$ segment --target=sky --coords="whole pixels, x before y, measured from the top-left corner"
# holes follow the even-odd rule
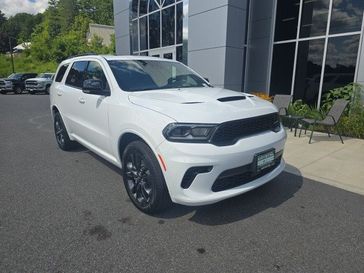
[[[5,15],[7,17],[15,15],[17,13],[26,12],[24,13],[36,14],[40,12],[42,12],[47,8],[48,4],[48,0],[0,0],[0,9]]]

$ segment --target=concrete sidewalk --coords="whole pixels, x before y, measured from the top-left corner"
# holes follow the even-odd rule
[[[309,131],[306,136],[303,133],[299,139],[298,134],[295,138],[293,132],[287,131],[288,136],[284,156],[287,164],[286,171],[298,175],[341,188],[346,190],[364,195],[364,140],[351,138],[344,138],[344,144],[342,144],[338,136],[334,135],[329,138],[326,134],[314,132],[312,144],[308,144],[309,138]]]

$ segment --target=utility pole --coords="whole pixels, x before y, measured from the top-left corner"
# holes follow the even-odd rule
[[[15,73],[14,65],[13,50],[11,43],[11,38],[9,35],[8,39],[9,41],[9,45],[11,57],[12,69],[12,73]]]

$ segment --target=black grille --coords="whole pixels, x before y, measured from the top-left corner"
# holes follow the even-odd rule
[[[218,146],[232,145],[240,139],[246,137],[257,134],[267,131],[273,130],[279,123],[279,119],[277,113],[270,114],[238,120],[226,122],[219,125],[211,140],[211,143]]]
[[[26,85],[33,86],[37,85],[38,84],[37,81],[26,81]]]
[[[276,153],[276,156],[274,165],[270,167],[264,169],[258,173],[255,172],[255,167],[253,163],[236,168],[224,171],[219,176],[214,183],[211,188],[213,192],[217,192],[226,190],[230,189],[246,184],[263,176],[274,170],[274,169],[278,167],[281,161],[283,151]]]

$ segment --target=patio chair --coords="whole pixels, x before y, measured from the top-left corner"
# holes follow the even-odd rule
[[[288,107],[291,101],[292,97],[291,95],[286,95],[278,94],[274,96],[273,103],[278,109],[278,112],[281,117],[283,116],[287,116],[288,112]]]
[[[343,99],[339,99],[337,100],[336,100],[326,116],[323,120],[307,119],[302,119],[301,121],[305,127],[305,132],[310,125],[312,128],[312,130],[310,135],[309,144],[311,144],[311,142],[314,130],[314,126],[316,125],[320,125],[324,126],[329,137],[331,137],[329,129],[329,127],[333,127],[338,135],[343,145],[344,143],[342,137],[337,127],[337,125],[348,103],[349,102]],[[302,129],[302,125],[299,134],[299,138],[301,135]]]

